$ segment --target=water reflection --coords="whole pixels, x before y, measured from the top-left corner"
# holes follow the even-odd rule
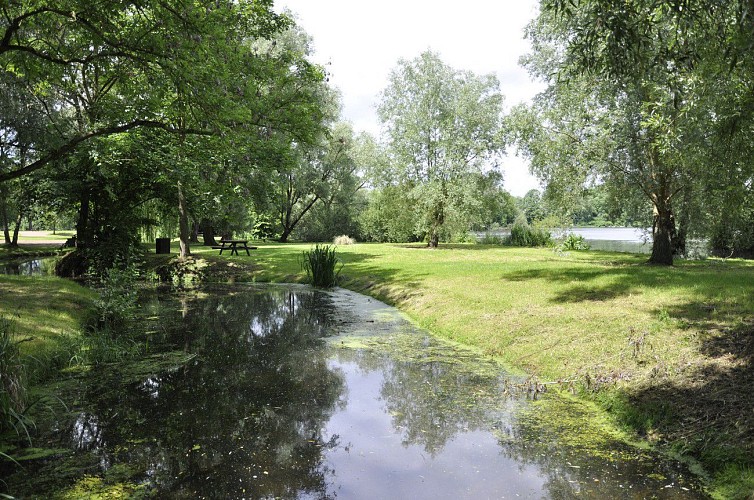
[[[343,496],[347,498],[379,497],[444,498],[504,498],[512,496],[558,498],[586,497],[591,498],[697,498],[702,496],[689,481],[689,474],[674,466],[655,461],[653,457],[615,442],[584,435],[584,429],[575,428],[581,421],[578,405],[562,402],[541,401],[533,402],[505,396],[499,367],[478,357],[427,338],[393,336],[381,342],[373,342],[366,348],[339,351],[331,365],[345,374],[347,384],[354,396],[328,423],[328,430],[348,437],[343,446],[327,451],[327,460],[335,474],[328,486],[328,496]],[[422,354],[412,360],[401,360],[400,352],[420,346]]]
[[[73,445],[76,450],[90,450],[101,447],[104,444],[102,432],[98,417],[82,411],[77,417],[73,424],[71,434]]]
[[[50,263],[54,260],[49,258],[45,259],[38,258],[32,259],[18,259],[6,261],[0,263],[0,274],[10,275],[33,276],[40,276],[48,274],[51,274],[50,267]]]
[[[368,298],[343,291],[332,293],[283,287],[214,288],[179,297],[159,292],[143,300],[144,320],[151,351],[191,361],[168,366],[141,363],[98,369],[75,393],[77,412],[72,419],[73,448],[93,455],[86,473],[107,476],[128,467],[128,480],[156,495],[183,498],[370,498],[551,497],[632,498],[636,497],[693,498],[700,496],[682,469],[614,443],[587,445],[568,436],[583,436],[579,417],[558,420],[551,415],[578,414],[578,408],[551,401],[530,402],[505,396],[505,376],[497,365],[472,352],[441,343],[415,330],[394,310]],[[57,473],[46,473],[25,484],[18,474],[8,480],[10,490],[28,496],[65,492],[78,478],[73,476],[62,486],[47,479]]]

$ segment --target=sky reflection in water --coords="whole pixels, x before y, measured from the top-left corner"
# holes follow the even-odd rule
[[[239,286],[213,288],[189,295],[153,294],[142,303],[154,359],[195,355],[188,363],[158,370],[140,366],[97,369],[78,389],[66,433],[73,449],[90,454],[90,467],[106,478],[116,464],[129,467],[131,481],[160,496],[188,498],[507,498],[515,497],[584,498],[699,498],[698,487],[682,468],[642,452],[590,436],[572,439],[581,429],[578,406],[553,399],[535,403],[504,394],[505,374],[493,363],[474,353],[436,340],[415,329],[394,310],[372,299],[346,291],[324,292],[297,286]],[[55,463],[43,463],[31,492],[9,479],[19,493],[39,494],[62,488],[45,481]],[[542,421],[572,422],[557,429],[542,425]]]

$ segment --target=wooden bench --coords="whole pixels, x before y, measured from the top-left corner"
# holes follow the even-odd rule
[[[232,240],[220,239],[220,245],[216,246],[212,246],[213,249],[219,249],[221,256],[224,250],[230,250],[231,255],[238,255],[238,248],[242,249],[246,251],[247,255],[251,255],[250,254],[249,250],[254,250],[258,247],[247,245],[248,240]]]

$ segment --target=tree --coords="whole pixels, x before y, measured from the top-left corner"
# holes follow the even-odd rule
[[[0,20],[0,66],[4,80],[12,80],[15,87],[29,102],[35,102],[45,121],[46,140],[36,142],[34,159],[22,165],[17,159],[13,168],[0,173],[0,182],[19,177],[67,157],[94,138],[120,133],[140,127],[149,127],[176,130],[176,124],[165,117],[165,82],[179,83],[180,88],[192,90],[183,95],[208,112],[218,100],[203,100],[208,81],[195,78],[203,74],[190,69],[205,68],[216,58],[201,59],[209,54],[207,48],[222,42],[232,43],[233,33],[243,29],[245,36],[268,37],[291,22],[285,17],[272,13],[272,1],[215,2],[212,7],[196,3],[169,0],[162,2],[68,0],[56,5],[37,0],[22,0],[3,5]],[[86,127],[76,126],[64,102],[68,86],[79,86],[84,79],[91,91],[80,104],[88,108],[93,118]],[[19,128],[12,127],[15,134],[24,134],[24,124]],[[5,98],[16,99],[14,95],[4,94]]]
[[[496,77],[492,75],[479,76],[467,71],[457,71],[443,63],[435,52],[427,51],[410,61],[400,60],[397,67],[391,72],[388,86],[382,93],[378,113],[386,134],[389,160],[396,180],[410,198],[418,230],[426,235],[430,247],[437,247],[446,224],[454,221],[459,225],[469,226],[471,206],[474,202],[471,175],[479,172],[484,164],[494,168],[504,145],[502,139],[502,98]]]
[[[633,0],[616,2],[611,0],[543,0],[540,17],[529,30],[536,51],[524,61],[531,71],[550,84],[531,109],[535,117],[518,130],[526,130],[522,143],[533,160],[533,169],[548,182],[548,188],[563,200],[590,185],[607,183],[625,199],[646,198],[653,214],[653,238],[651,263],[672,264],[674,251],[683,250],[687,232],[695,220],[704,220],[702,193],[712,180],[737,163],[730,156],[723,162],[712,159],[730,142],[723,130],[745,128],[751,121],[754,99],[740,89],[749,87],[752,81],[752,13],[747,2],[703,0],[696,2]],[[727,104],[714,95],[726,95],[721,89],[733,90]],[[715,163],[721,170],[709,169]]]

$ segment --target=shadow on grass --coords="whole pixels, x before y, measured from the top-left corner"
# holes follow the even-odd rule
[[[556,293],[550,300],[556,303],[574,303],[586,301],[602,301],[628,295],[640,288],[656,281],[654,274],[645,271],[647,266],[639,264],[629,264],[612,267],[605,267],[597,268],[572,265],[567,267],[571,263],[564,263],[563,267],[530,269],[504,274],[503,279],[508,281],[521,282],[532,280],[543,280],[567,286]]]
[[[421,294],[422,285],[420,280],[427,275],[411,271],[410,277],[397,268],[387,267],[383,265],[372,265],[371,262],[378,260],[378,256],[365,253],[353,252],[339,255],[345,264],[341,276],[343,284],[355,291],[372,295],[378,299],[391,305],[397,305]]]
[[[671,374],[670,378],[660,377],[628,395],[628,402],[636,412],[627,423],[644,432],[656,432],[667,442],[686,453],[690,453],[715,472],[720,472],[727,467],[734,466],[754,468],[754,400],[751,396],[754,391],[754,322],[736,328],[708,334],[701,342],[700,351],[707,359],[687,367],[679,374]]]
[[[532,280],[543,280],[556,285],[558,289],[550,300],[556,303],[572,303],[609,300],[636,293],[643,289],[684,288],[693,289],[695,295],[700,297],[699,301],[682,306],[670,316],[698,319],[704,316],[705,312],[719,300],[724,287],[741,289],[754,288],[754,267],[744,264],[708,264],[700,263],[688,264],[681,267],[660,267],[647,264],[632,257],[614,262],[603,260],[581,260],[574,262],[565,261],[549,267],[535,267],[523,270],[518,270],[503,274],[502,279],[507,281],[520,282]]]

